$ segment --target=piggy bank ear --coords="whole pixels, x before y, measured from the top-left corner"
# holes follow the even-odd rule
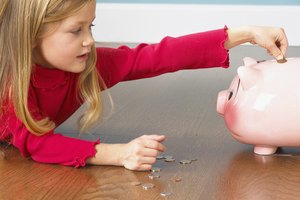
[[[244,66],[251,66],[255,64],[257,64],[257,60],[254,59],[250,57],[245,57],[244,59],[243,57]]]
[[[243,89],[246,90],[247,90],[253,87],[257,84],[258,80],[260,80],[262,75],[261,71],[258,70],[254,68],[244,67],[242,66],[238,68],[237,72],[240,79],[240,84],[241,84]]]

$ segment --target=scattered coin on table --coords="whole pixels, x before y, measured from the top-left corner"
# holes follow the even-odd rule
[[[182,180],[182,178],[177,176],[174,176],[171,180],[171,181],[176,182],[181,182]]]
[[[173,156],[167,155],[163,157],[166,159],[173,159]]]
[[[160,178],[160,174],[156,172],[153,172],[151,173],[147,176],[151,179],[155,179]]]
[[[151,189],[155,187],[155,185],[151,183],[144,183],[146,184],[142,184],[142,188],[145,190],[147,190]]]
[[[152,167],[150,171],[153,172],[161,172],[161,168],[156,167]]]
[[[170,196],[172,193],[170,192],[161,192],[160,195],[164,197]]]
[[[191,164],[192,162],[192,160],[181,160],[180,163],[181,164],[185,165],[186,164]]]
[[[161,160],[166,158],[162,155],[160,155],[156,157],[157,160]]]
[[[168,158],[170,159],[165,159],[165,162],[174,162],[176,160],[173,158]]]
[[[136,186],[140,186],[141,184],[141,182],[135,181],[134,181],[130,183],[132,184],[130,185]]]

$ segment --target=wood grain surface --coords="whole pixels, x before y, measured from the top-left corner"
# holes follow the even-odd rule
[[[242,57],[249,56],[259,59],[271,59],[261,48],[249,46],[241,46],[231,50],[231,69],[218,68],[189,71],[182,71],[153,78],[120,83],[109,91],[114,101],[114,111],[110,107],[106,92],[104,98],[106,108],[104,118],[90,133],[79,137],[89,140],[95,140],[100,137],[101,141],[107,143],[116,143],[127,142],[136,137],[146,134],[164,134],[168,137],[165,143],[168,149],[165,155],[170,155],[176,158],[175,162],[169,163],[159,160],[154,165],[162,169],[159,179],[149,180],[149,172],[138,172],[127,170],[122,167],[106,166],[88,166],[78,169],[56,165],[41,164],[21,156],[18,150],[5,144],[1,144],[0,163],[0,200],[55,200],[124,199],[132,200],[149,199],[200,200],[221,199],[236,200],[300,199],[300,148],[282,148],[278,154],[271,156],[260,156],[253,154],[253,146],[240,143],[234,140],[229,133],[222,118],[216,113],[216,100],[218,92],[228,87],[236,72],[237,67],[242,65]],[[82,111],[82,108],[67,121],[55,130],[71,137],[78,137],[76,120]],[[140,186],[133,186],[132,182],[153,183],[155,187],[149,190],[145,190]],[[288,57],[300,56],[300,47],[289,47]],[[190,164],[184,165],[178,164],[181,159],[198,159]],[[163,197],[159,194],[164,191],[173,193],[168,197]],[[180,177],[181,181],[175,182],[173,177]]]

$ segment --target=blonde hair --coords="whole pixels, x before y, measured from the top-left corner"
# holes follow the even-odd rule
[[[27,128],[28,130],[37,135],[45,134],[56,127],[54,123],[49,118],[39,119],[35,119],[31,114],[28,107],[28,93],[30,84],[30,80],[34,65],[32,55],[33,49],[33,45],[37,40],[42,38],[47,32],[47,25],[59,22],[74,14],[83,7],[94,0],[1,0],[0,11],[0,79],[0,108],[2,108],[7,101],[13,103],[14,109],[17,116]],[[100,117],[102,113],[102,108],[101,91],[99,83],[103,82],[97,72],[95,67],[96,61],[96,51],[94,45],[92,51],[87,62],[86,69],[80,74],[78,85],[79,96],[83,101],[87,103],[87,109],[80,119],[80,131],[83,132],[92,126]],[[0,109],[0,117],[3,110],[4,109]]]

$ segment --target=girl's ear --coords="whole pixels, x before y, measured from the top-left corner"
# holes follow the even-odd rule
[[[242,66],[238,68],[237,72],[240,79],[240,83],[241,83],[243,89],[246,90],[247,90],[255,86],[260,79],[261,79],[262,75],[261,71],[258,70],[250,67],[246,67]]]
[[[244,66],[247,67],[257,64],[257,60],[254,59],[250,57],[245,57],[244,59],[243,57]]]

